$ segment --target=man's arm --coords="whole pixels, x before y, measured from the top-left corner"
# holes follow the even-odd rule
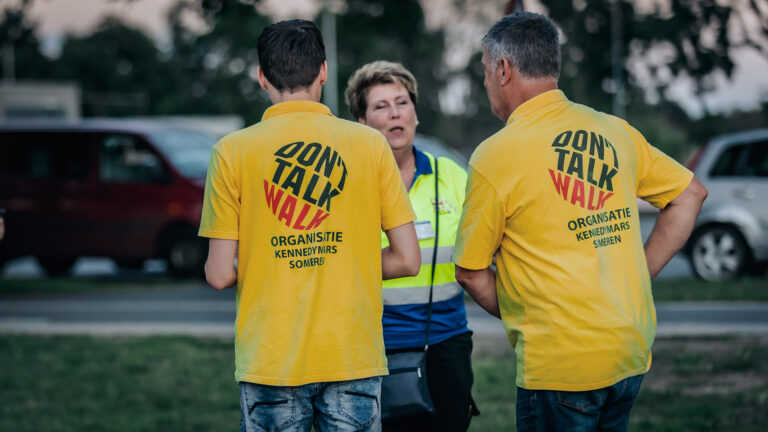
[[[384,280],[417,275],[419,272],[421,264],[421,256],[417,237],[413,223],[409,223],[384,231],[389,241],[390,245],[381,251],[382,268],[382,277]]]
[[[647,263],[651,279],[653,279],[683,246],[689,237],[707,194],[706,188],[694,177],[690,183],[683,192],[667,204],[665,208],[661,210],[655,224],[654,228],[644,246]]]
[[[489,313],[496,317],[501,318],[496,289],[496,273],[490,266],[484,269],[478,270],[471,270],[455,265],[455,276],[457,281],[478,304]]]
[[[217,290],[222,290],[233,286],[237,279],[237,274],[234,265],[238,242],[237,240],[217,239],[209,239],[209,252],[205,267],[206,280],[211,286]]]

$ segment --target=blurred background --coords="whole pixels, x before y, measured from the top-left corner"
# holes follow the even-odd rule
[[[358,66],[380,58],[401,62],[415,73],[420,86],[420,132],[441,139],[466,155],[501,124],[490,113],[482,84],[480,38],[493,22],[500,18],[508,1],[434,0],[238,1],[238,0],[0,0],[0,45],[2,45],[2,96],[4,100],[12,88],[57,85],[74,93],[74,101],[41,108],[38,114],[3,105],[2,120],[19,119],[33,115],[64,118],[234,115],[242,119],[243,124],[256,123],[269,103],[266,94],[258,89],[255,70],[258,63],[255,43],[264,25],[278,19],[298,17],[315,20],[327,35],[330,61],[335,62],[336,94],[326,95],[337,116],[350,117],[341,96],[348,78]],[[752,1],[601,0],[545,1],[525,0],[525,9],[548,14],[562,29],[563,65],[560,86],[571,99],[625,117],[647,135],[648,140],[677,158],[684,159],[714,135],[764,125],[768,114],[768,4]],[[325,92],[334,93],[332,82]]]
[[[765,127],[768,122],[768,5],[765,1],[591,0],[558,1],[396,0],[282,0],[0,0],[0,125],[7,148],[0,147],[0,172],[14,172],[0,189],[0,208],[7,207],[8,239],[0,248],[0,261],[33,255],[50,274],[67,274],[79,256],[108,256],[122,267],[141,268],[145,258],[161,259],[154,268],[188,276],[204,257],[204,246],[191,244],[199,202],[171,200],[172,193],[152,192],[150,184],[201,183],[207,157],[204,148],[226,133],[258,121],[270,101],[256,81],[258,34],[271,21],[299,17],[314,20],[323,30],[331,73],[323,99],[339,117],[351,117],[342,97],[349,76],[358,66],[380,58],[401,62],[416,75],[420,89],[419,111],[421,140],[465,163],[475,146],[503,125],[490,111],[483,84],[480,38],[506,11],[525,9],[550,15],[561,28],[563,61],[559,85],[571,99],[627,119],[653,144],[693,169],[702,156],[700,150],[717,135]],[[90,222],[69,203],[49,203],[45,211],[58,214],[58,230],[110,239],[114,229],[146,236],[127,239],[137,245],[132,252],[83,246],[79,252],[62,253],[35,227],[48,226],[52,220],[34,215],[44,211],[34,193],[50,198],[55,195],[80,196],[72,200],[124,200],[140,195],[144,204],[154,199],[154,210],[93,208],[85,213],[102,215]],[[60,158],[45,171],[42,159],[57,157],[47,142],[55,131],[58,141],[93,142],[70,159],[101,159],[98,163],[65,164]],[[751,243],[742,237],[767,237],[759,243],[768,242],[765,217],[751,217],[750,226],[727,242]],[[768,251],[768,247],[746,244],[731,273],[740,273]],[[47,178],[53,183],[46,189],[27,190],[30,180]],[[191,156],[181,137],[195,142],[197,157]],[[105,178],[108,158],[118,178]],[[23,274],[35,264],[29,262],[11,274]],[[120,219],[116,213],[130,220],[110,225],[100,221]],[[94,182],[111,186],[87,191]],[[129,181],[144,183],[142,187],[127,187]],[[22,189],[30,202],[19,203]],[[744,151],[747,158],[765,155]],[[719,231],[714,244],[722,246]],[[717,268],[713,279],[723,278]]]
[[[200,280],[207,244],[196,236],[208,157],[217,138],[258,121],[271,102],[256,80],[258,34],[271,22],[298,17],[315,21],[324,34],[330,75],[322,99],[338,117],[351,118],[342,95],[349,77],[361,64],[380,59],[402,62],[417,77],[419,88],[417,146],[464,164],[477,145],[504,125],[491,114],[483,83],[480,37],[507,12],[523,9],[549,15],[561,29],[562,69],[559,85],[570,99],[625,118],[653,144],[693,170],[711,192],[690,242],[653,283],[659,323],[653,363],[631,421],[630,430],[763,430],[768,418],[768,176],[768,8],[766,0],[304,0],[0,0],[0,211],[5,227],[0,259],[0,430],[100,431],[231,430],[238,422],[237,388],[231,377],[234,291],[215,292]],[[474,420],[471,431],[513,431],[514,385],[514,360],[500,324],[467,299],[470,327],[475,331],[475,395],[483,415]],[[640,203],[642,236],[650,234],[658,211]]]

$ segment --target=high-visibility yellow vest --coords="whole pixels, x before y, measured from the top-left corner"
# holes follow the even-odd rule
[[[430,154],[416,150],[417,176],[409,191],[409,197],[416,216],[415,224],[421,252],[421,269],[417,276],[383,281],[384,317],[383,321],[387,349],[423,345],[426,312],[429,295],[433,250],[435,243],[435,179],[434,170],[435,158]],[[438,158],[439,233],[433,291],[433,322],[430,334],[430,343],[435,343],[457,334],[468,331],[463,301],[463,291],[455,278],[452,255],[465,194],[466,174],[465,170],[448,158]],[[386,247],[389,241],[382,232],[382,247]],[[413,307],[424,304],[423,308]],[[439,303],[448,301],[452,303]]]

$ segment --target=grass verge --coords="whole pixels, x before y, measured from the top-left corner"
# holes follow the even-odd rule
[[[231,340],[185,337],[131,337],[112,339],[88,337],[51,337],[0,335],[0,430],[23,432],[28,431],[226,431],[235,430],[239,421],[238,390],[233,378],[233,349]],[[702,431],[715,430],[764,431],[768,417],[768,336],[721,338],[682,338],[657,340],[654,352],[654,364],[644,383],[631,417],[630,431]],[[515,376],[513,352],[504,339],[478,339],[473,357],[475,377],[474,395],[483,414],[472,421],[471,431],[510,431],[514,429]]]
[[[653,365],[645,378],[630,418],[629,430],[635,432],[662,432],[730,430],[744,432],[763,432],[768,421],[768,336],[697,338],[666,338],[657,340],[654,347]],[[515,411],[514,358],[511,348],[506,350],[499,341],[495,343],[477,343],[473,357],[475,376],[474,396],[483,414],[472,421],[471,431],[512,431]]]
[[[768,301],[768,277],[755,277],[753,278],[744,278],[733,281],[717,283],[708,282],[692,279],[668,280],[653,282],[653,295],[655,301]]]

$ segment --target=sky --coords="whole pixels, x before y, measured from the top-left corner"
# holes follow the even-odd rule
[[[107,15],[115,15],[144,30],[154,38],[161,47],[167,46],[168,38],[166,15],[170,7],[176,0],[35,0],[30,14],[38,23],[46,53],[56,55],[63,34],[67,32],[88,33]],[[768,69],[768,60],[749,50],[744,50],[736,55],[736,68],[730,81],[723,76],[717,78],[717,90],[704,97],[704,102],[711,112],[720,113],[740,109],[745,110],[757,108],[761,101],[768,100],[768,81],[764,78]],[[447,28],[459,29],[447,35],[447,43],[453,47],[446,58],[449,67],[460,68],[471,53],[479,47],[479,40],[489,23],[466,23],[456,26],[456,20],[462,17],[451,16],[451,0],[432,0],[425,3],[427,24],[433,26],[449,24]],[[324,0],[262,0],[262,9],[277,19],[296,17],[301,18],[312,18]],[[669,96],[682,104],[691,115],[697,116],[702,113],[701,103],[693,97],[693,85],[689,80],[681,79],[670,88]],[[501,9],[504,0],[476,2],[480,7]],[[459,109],[451,105],[460,104],[461,97],[444,99],[448,110]],[[0,0],[0,10],[18,4],[18,0]],[[529,1],[532,10],[537,11],[537,3]],[[457,92],[463,91],[460,84],[454,86]],[[189,21],[192,26],[203,24]],[[484,14],[468,14],[464,16]]]

